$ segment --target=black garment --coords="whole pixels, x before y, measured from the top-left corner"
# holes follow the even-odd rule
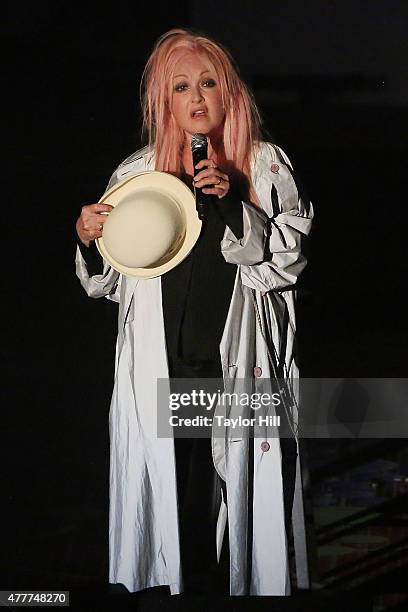
[[[224,544],[220,564],[217,563],[216,548],[216,528],[221,498],[221,486],[225,485],[216,472],[213,462],[210,438],[182,438],[174,437],[179,516],[180,549],[183,577],[187,589],[197,587],[228,594],[229,575],[228,534],[224,535]],[[169,377],[171,392],[190,392],[195,385],[189,379],[202,378],[222,378],[222,371],[220,362],[210,362],[192,367],[178,361],[169,360]]]
[[[92,241],[88,247],[82,243],[77,235],[77,244],[84,259],[86,263],[88,269],[88,273],[90,277],[96,275],[102,274],[103,270],[103,259],[98,250],[95,241]]]
[[[220,199],[216,198],[210,200],[200,236],[188,257],[184,261],[161,277],[163,310],[168,357],[192,365],[210,361],[215,362],[219,361],[219,346],[230,302],[237,269],[236,265],[227,263],[221,253],[220,245],[227,224],[239,240],[243,234],[243,220],[242,205],[238,197],[233,194]]]
[[[162,300],[171,392],[189,392],[188,378],[222,378],[219,347],[231,298],[237,267],[226,262],[221,253],[221,242],[227,224],[239,240],[243,234],[243,215],[240,200],[231,195],[227,198],[209,200],[206,216],[199,239],[189,255],[181,264],[161,277]],[[181,561],[187,588],[196,577],[201,585],[208,584],[211,591],[217,583],[227,593],[229,565],[225,552],[228,538],[226,533],[221,564],[217,565],[216,552],[216,528],[222,488],[226,499],[225,484],[216,473],[212,459],[211,438],[189,439],[174,437],[178,496]],[[184,379],[176,384],[175,378]]]
[[[288,539],[290,538],[291,530],[291,523],[295,486],[296,474],[297,444],[295,438],[286,438],[280,437],[280,443],[282,458],[282,470],[283,492],[284,502],[285,524],[286,534]]]

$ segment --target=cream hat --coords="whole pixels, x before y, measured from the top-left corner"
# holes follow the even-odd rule
[[[144,171],[123,180],[118,183],[104,194],[98,202],[112,205],[114,209],[110,212],[103,228],[103,236],[96,240],[97,247],[103,258],[115,269],[124,275],[145,278],[157,277],[169,271],[183,261],[191,251],[200,234],[202,224],[197,215],[194,195],[180,179],[168,173],[156,171]]]

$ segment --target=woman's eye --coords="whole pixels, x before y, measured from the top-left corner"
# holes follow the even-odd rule
[[[188,88],[188,85],[184,83],[178,83],[173,89],[177,92],[181,92],[186,91],[184,90]],[[202,82],[202,86],[209,87],[214,87],[216,83],[213,79],[207,79]]]

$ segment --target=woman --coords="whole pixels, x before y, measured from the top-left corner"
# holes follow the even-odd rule
[[[112,175],[108,188],[125,177],[143,170],[168,171],[213,197],[200,238],[188,258],[161,278],[143,280],[122,276],[100,259],[93,242],[102,235],[109,205],[95,204],[84,206],[76,225],[79,242],[76,260],[77,274],[88,295],[120,301],[115,382],[110,413],[111,462],[110,469],[110,583],[122,582],[131,592],[158,585],[169,585],[172,594],[183,591],[183,577],[216,564],[215,539],[220,556],[223,520],[228,516],[230,594],[279,595],[290,594],[286,533],[291,513],[296,462],[296,439],[281,440],[266,429],[262,439],[236,436],[227,430],[225,438],[213,437],[211,449],[209,439],[189,441],[157,438],[155,415],[156,379],[175,377],[192,378],[223,377],[225,388],[233,392],[237,379],[260,382],[277,376],[296,377],[298,372],[294,356],[294,286],[306,262],[300,244],[311,228],[312,207],[299,192],[288,158],[278,147],[262,140],[260,114],[228,51],[208,38],[185,30],[173,29],[159,38],[148,60],[142,80],[144,121],[150,144],[125,160]],[[191,152],[191,135],[198,132],[208,136],[208,159],[201,161],[195,178]],[[214,465],[223,487],[218,528],[211,514],[210,485]],[[202,537],[191,543],[194,521]],[[189,506],[186,501],[199,496],[199,502]]]

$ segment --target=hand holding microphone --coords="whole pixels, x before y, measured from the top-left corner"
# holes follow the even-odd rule
[[[201,220],[205,218],[206,214],[206,209],[213,195],[217,195],[219,199],[225,196],[228,192],[230,187],[228,175],[223,172],[215,163],[212,159],[207,159],[208,153],[207,137],[203,134],[197,133],[192,136],[191,144],[192,150],[194,174],[193,184],[195,188],[197,214]]]

